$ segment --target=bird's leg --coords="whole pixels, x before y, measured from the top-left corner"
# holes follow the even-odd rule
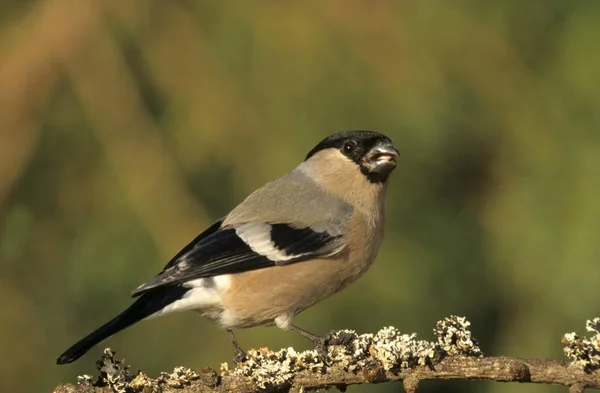
[[[234,357],[233,359],[234,363],[238,364],[243,362],[246,358],[246,354],[241,348],[238,343],[232,330],[231,329],[227,329],[228,334],[229,333],[231,341],[233,345],[234,349]]]
[[[315,335],[299,327],[294,325],[290,325],[289,329],[301,335],[306,338],[312,342],[319,357],[327,365],[327,346],[329,338],[329,335],[323,337]]]

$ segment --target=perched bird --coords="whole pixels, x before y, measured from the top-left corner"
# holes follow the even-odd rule
[[[138,298],[129,308],[75,344],[58,357],[57,364],[71,363],[101,341],[141,320],[182,311],[197,311],[229,331],[237,361],[244,360],[244,353],[235,340],[232,329],[274,324],[282,329],[296,331],[318,346],[323,344],[323,338],[312,334],[292,324],[295,315],[339,291],[360,277],[372,264],[380,247],[384,230],[384,204],[388,177],[395,167],[399,152],[387,136],[373,131],[349,131],[334,134],[324,139],[309,152],[303,162],[290,172],[268,183],[250,195],[227,215],[210,226],[177,254],[156,277],[134,290],[132,296]]]

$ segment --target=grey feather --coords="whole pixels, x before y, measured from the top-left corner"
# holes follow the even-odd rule
[[[228,226],[240,223],[256,222],[287,223],[299,228],[308,227],[317,232],[327,232],[334,237],[343,235],[347,224],[353,213],[353,207],[342,199],[327,193],[301,170],[295,169],[289,173],[268,183],[253,193],[231,212],[223,221],[223,226]]]

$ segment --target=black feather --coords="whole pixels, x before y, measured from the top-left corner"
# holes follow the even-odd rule
[[[347,131],[334,134],[324,139],[313,148],[306,156],[305,161],[318,152],[330,148],[338,149],[345,155],[358,164],[365,154],[378,143],[385,142],[391,143],[391,140],[386,136],[380,133],[372,131],[355,130],[357,131]],[[345,151],[344,146],[348,144],[353,144],[355,148],[351,151]]]
[[[178,286],[159,288],[145,294],[138,299],[128,308],[116,317],[82,339],[75,344],[58,357],[57,364],[65,364],[73,362],[83,355],[90,349],[97,344],[124,329],[149,316],[159,311],[168,305],[182,298],[185,293],[191,289]]]
[[[218,231],[222,225],[223,219],[220,219],[213,224],[202,232],[175,255],[165,266],[161,272],[163,272],[178,262],[182,255],[186,254],[196,246],[201,240]]]
[[[310,228],[295,228],[287,224],[278,223],[271,225],[271,238],[276,247],[283,251],[288,255],[298,255],[306,253],[312,253],[323,248],[337,239],[326,232],[317,232]]]
[[[288,264],[326,255],[330,253],[332,249],[331,245],[337,238],[330,235],[325,232],[316,232],[309,228],[294,228],[286,224],[270,224],[271,231],[270,236],[276,247],[292,258],[281,261],[274,261],[252,250],[237,234],[236,229],[232,228],[222,228],[202,237],[184,253],[179,253],[177,259],[170,262],[168,267],[150,281],[139,287],[133,292],[133,296],[137,296],[161,286],[181,284],[191,280],[226,274],[233,274],[275,266],[283,263]]]

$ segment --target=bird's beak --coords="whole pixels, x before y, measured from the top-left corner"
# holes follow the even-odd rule
[[[396,159],[400,154],[397,148],[390,142],[380,142],[373,147],[367,154],[364,159],[364,166],[371,172],[379,173],[387,175],[396,167]]]

